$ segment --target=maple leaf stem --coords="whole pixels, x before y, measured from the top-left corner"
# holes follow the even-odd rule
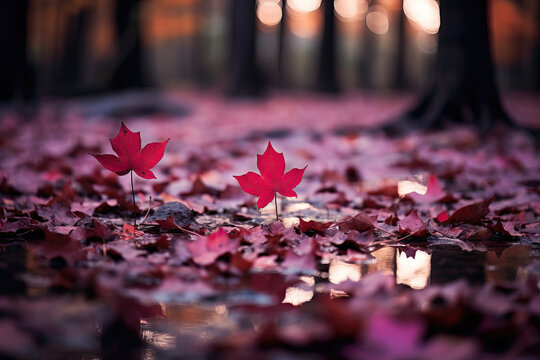
[[[132,196],[133,204],[133,226],[135,230],[136,228],[136,206],[134,190],[133,177],[133,170],[130,171],[131,181]]]
[[[277,196],[277,192],[275,190],[274,195],[275,205],[276,221],[279,221],[278,210]]]

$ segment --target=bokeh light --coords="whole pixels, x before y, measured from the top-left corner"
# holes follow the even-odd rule
[[[282,11],[280,1],[268,0],[260,0],[257,9],[257,17],[260,22],[264,25],[270,27],[277,25],[281,21],[282,17]]]
[[[301,7],[295,5],[291,5],[291,3],[302,3],[297,0],[296,2],[288,1],[287,4],[287,25],[292,34],[298,37],[307,39],[312,38],[318,35],[322,29],[323,21],[322,11],[320,9],[320,0],[317,1],[317,4],[312,3],[310,7],[305,4]],[[311,11],[304,11],[308,9]]]
[[[320,7],[321,3],[321,0],[290,0],[287,2],[287,6],[292,10],[301,13],[306,13],[311,12],[316,10]]]
[[[433,0],[404,0],[403,5],[403,10],[408,19],[417,27],[429,34],[435,34],[438,32],[440,25],[440,19],[439,6],[437,2]]]
[[[370,6],[366,18],[366,24],[369,30],[378,35],[382,35],[388,32],[389,28],[389,21],[388,17],[387,12],[384,7],[380,6]]]
[[[366,13],[368,6],[366,0],[335,0],[334,5],[335,13],[340,20],[345,22],[358,20],[360,18]]]

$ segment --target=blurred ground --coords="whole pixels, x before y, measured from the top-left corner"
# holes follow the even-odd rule
[[[193,93],[133,93],[121,95],[44,103],[33,120],[24,120],[8,111],[1,117],[0,154],[0,264],[2,271],[0,305],[0,354],[13,358],[32,358],[44,353],[47,358],[237,358],[254,359],[380,358],[457,359],[484,358],[533,358],[540,354],[540,220],[540,163],[537,147],[526,134],[511,131],[481,139],[470,128],[462,127],[392,139],[370,129],[404,110],[415,97],[407,95],[372,96],[358,93],[341,98],[306,95],[276,95],[263,100],[231,100]],[[123,120],[132,131],[141,131],[142,144],[171,138],[162,161],[154,168],[157,180],[134,179],[139,229],[130,229],[132,211],[129,175],[120,177],[103,169],[88,153],[112,153],[108,139],[115,136]],[[253,197],[242,192],[233,176],[256,170],[256,154],[262,154],[269,140],[286,158],[286,169],[307,167],[303,181],[296,189],[299,198],[279,198],[281,222],[275,222],[273,203],[258,212]],[[522,124],[540,127],[539,96],[515,94],[504,99],[510,113]],[[185,218],[155,220],[159,209],[168,204]],[[194,222],[178,203],[193,211]]]

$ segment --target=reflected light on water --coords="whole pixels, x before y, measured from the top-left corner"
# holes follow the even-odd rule
[[[285,297],[281,303],[288,303],[297,306],[309,301],[313,298],[314,294],[313,290],[307,290],[294,287],[290,287],[286,289]]]
[[[376,262],[368,265],[367,273],[380,272],[386,275],[395,276],[395,254],[396,250],[391,247],[385,247],[372,252],[371,255],[375,257]]]
[[[399,251],[399,255],[396,262],[396,283],[407,285],[414,289],[423,289],[428,285],[431,269],[431,255],[425,252],[417,250],[415,254],[414,258],[406,256],[405,252]]]
[[[284,214],[287,213],[295,213],[299,211],[313,209],[313,206],[311,204],[303,202],[299,202],[297,203],[293,203],[287,204],[283,210]],[[283,224],[287,227],[299,224],[299,220],[298,216],[281,216]],[[303,219],[306,221],[309,221],[308,217]]]
[[[257,9],[257,17],[263,25],[271,27],[277,25],[281,21],[282,15],[282,11],[281,6],[279,1],[267,0],[260,0]]]
[[[366,25],[374,34],[382,35],[388,32],[389,28],[389,21],[386,10],[383,7],[374,5],[370,7],[368,12],[366,16]]]
[[[152,330],[143,330],[141,334],[142,339],[146,342],[150,344],[154,347],[159,349],[166,350],[174,349],[176,344],[176,337],[173,335],[168,333]]]
[[[332,260],[329,267],[329,280],[331,283],[338,284],[347,280],[359,281],[361,277],[361,270],[360,265],[347,263],[337,260]]]
[[[304,13],[311,12],[316,10],[320,7],[321,1],[322,0],[290,0],[287,2],[287,6],[291,8],[292,10],[300,13]]]
[[[399,196],[403,196],[410,193],[415,192],[419,194],[424,195],[427,191],[427,186],[417,182],[408,180],[403,180],[405,181],[399,181],[398,184],[398,190]]]
[[[215,310],[218,315],[227,315],[228,313],[228,311],[226,305],[222,304],[220,304],[215,306]]]
[[[438,32],[440,25],[439,4],[434,0],[404,0],[403,5],[403,10],[408,19],[415,25],[428,34],[435,34]]]
[[[340,20],[345,21],[352,21],[357,19],[361,17],[367,10],[367,0],[334,0],[334,9],[336,14]]]
[[[312,276],[301,276],[299,279],[308,285],[313,286],[315,283],[315,278]]]
[[[332,289],[330,291],[330,298],[333,299],[343,297],[349,297],[349,295],[344,291]]]

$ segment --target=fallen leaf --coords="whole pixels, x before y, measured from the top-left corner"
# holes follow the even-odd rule
[[[138,250],[134,248],[131,244],[127,243],[116,243],[114,244],[110,244],[106,247],[108,255],[114,257],[119,257],[126,261],[132,261],[137,258],[146,253],[146,251]]]
[[[444,223],[468,223],[473,224],[477,223],[486,216],[489,212],[489,206],[495,197],[493,196],[488,199],[476,202],[462,207],[453,212],[449,217]]]
[[[367,215],[360,213],[353,217],[346,217],[337,223],[337,225],[341,231],[347,232],[351,230],[355,230],[359,232],[362,232],[367,230],[371,230],[375,228],[371,219]]]
[[[409,193],[405,196],[413,199],[417,203],[428,203],[439,202],[445,200],[453,200],[453,198],[445,192],[442,185],[439,181],[435,175],[430,175],[427,185],[426,194],[420,194],[416,192]]]
[[[401,234],[410,235],[417,237],[425,237],[428,232],[425,224],[419,217],[416,210],[414,210],[407,216],[399,221],[398,222],[398,229]]]
[[[219,228],[216,232],[207,237],[200,236],[193,242],[186,243],[186,247],[191,254],[195,263],[204,266],[212,264],[220,256],[229,252],[234,253],[238,246],[238,239],[231,239],[223,228]]]
[[[217,189],[206,185],[198,175],[193,184],[192,188],[189,192],[185,192],[180,195],[183,196],[189,196],[203,194],[208,194],[213,196],[217,196],[218,195],[220,191]]]
[[[448,220],[449,217],[447,212],[448,211],[444,210],[436,216],[436,219],[441,223],[442,223]]]
[[[300,222],[298,226],[298,227],[302,232],[307,234],[308,235],[313,235],[315,234],[324,235],[325,231],[334,223],[332,222],[328,222],[322,223],[317,221],[311,220],[307,222],[305,221],[301,218],[299,218]]]

